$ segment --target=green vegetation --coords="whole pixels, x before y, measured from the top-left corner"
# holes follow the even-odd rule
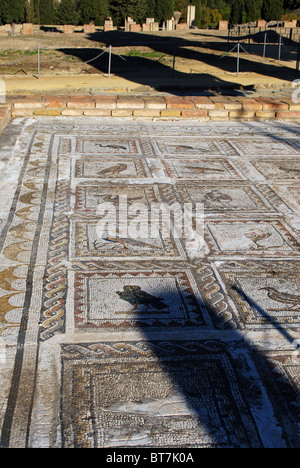
[[[30,22],[37,24],[86,24],[92,21],[97,25],[102,25],[106,17],[111,16],[115,25],[123,25],[125,17],[129,16],[139,23],[144,22],[147,17],[154,17],[156,21],[161,22],[171,18],[174,11],[181,11],[181,21],[185,21],[190,0],[60,0],[0,0],[0,24]],[[239,24],[254,21],[258,19],[279,20],[300,19],[300,0],[193,0],[192,4],[196,5],[196,11],[195,26],[203,28],[216,26],[220,20],[227,20],[234,24]]]

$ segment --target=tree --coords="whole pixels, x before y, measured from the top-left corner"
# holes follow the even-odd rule
[[[243,0],[234,0],[234,2],[232,4],[230,20],[232,24],[241,24],[243,20],[244,3]]]
[[[245,4],[246,14],[247,14],[246,19],[247,22],[252,22],[259,18],[256,17],[256,9],[255,0],[246,0]]]
[[[80,0],[78,9],[79,19],[82,24],[89,24],[92,20],[96,25],[103,24],[104,18],[108,16],[109,12],[109,5],[108,0]]]
[[[165,21],[170,19],[173,17],[175,4],[175,0],[157,0],[156,9],[156,16],[159,21]]]
[[[40,0],[39,5],[39,16],[40,20],[39,23],[45,25],[49,25],[54,23],[54,7],[53,0]]]
[[[147,0],[110,0],[110,11],[115,23],[119,25],[124,24],[124,20],[129,16],[139,23],[144,22],[147,16],[153,17],[157,15],[155,13],[154,6],[156,9],[156,4],[152,1],[148,2]]]
[[[262,8],[262,17],[267,21],[276,20],[280,20],[283,14],[283,0],[264,0]]]
[[[9,24],[15,22],[23,22],[25,14],[25,0],[0,0],[0,24]]]
[[[78,15],[76,11],[75,1],[73,0],[61,0],[56,10],[55,17],[56,15],[56,24],[77,24],[78,22]]]

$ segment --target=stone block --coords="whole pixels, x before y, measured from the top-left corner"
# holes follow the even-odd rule
[[[91,100],[92,99],[88,96],[84,97],[86,96],[80,97],[82,96],[71,96],[67,104],[67,107],[71,109],[83,109],[94,108],[95,106],[95,101]]]
[[[120,97],[117,101],[117,108],[120,109],[140,109],[145,107],[145,103],[143,99],[139,98],[131,97]]]
[[[182,110],[182,117],[189,118],[196,118],[201,119],[208,120],[208,114],[207,110],[197,110],[193,109],[195,110]]]
[[[168,109],[193,109],[194,107],[193,101],[184,98],[178,97],[172,97],[166,96],[165,98],[166,104]]]
[[[209,97],[203,96],[196,96],[191,98],[194,103],[195,107],[198,109],[215,109],[215,104]]]
[[[155,118],[156,117],[160,117],[160,112],[159,110],[147,109],[138,109],[133,111],[133,115],[136,117],[151,117]]]
[[[141,25],[139,24],[130,24],[129,27],[129,31],[132,32],[141,32]]]
[[[64,26],[63,30],[64,34],[73,34],[74,32],[74,26],[72,25],[64,25]]]
[[[111,110],[116,109],[117,105],[117,98],[114,96],[102,95],[104,96],[96,96],[95,98],[96,108],[99,109],[107,109]]]
[[[23,23],[22,28],[22,34],[25,35],[33,35],[33,24],[31,23]]]
[[[30,97],[22,99],[14,101],[14,108],[17,109],[33,109],[42,108],[43,106],[42,100],[39,98]]]
[[[189,27],[188,23],[177,23],[175,29],[178,30],[184,30],[189,29]]]
[[[142,24],[142,31],[145,32],[150,32],[151,30],[151,25],[152,24],[148,23],[149,24],[146,23]]]
[[[91,34],[95,33],[95,25],[93,24],[85,24],[84,27],[84,33],[87,34]]]
[[[162,110],[161,113],[161,117],[179,117],[181,116],[181,112],[178,110],[171,110],[165,109],[167,110]]]
[[[219,21],[218,28],[220,30],[228,30],[228,21]]]

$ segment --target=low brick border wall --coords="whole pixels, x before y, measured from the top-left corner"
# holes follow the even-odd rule
[[[269,98],[256,97],[202,96],[179,97],[167,95],[163,96],[135,96],[113,95],[34,95],[18,97],[8,96],[6,105],[0,108],[0,130],[4,127],[10,118],[38,116],[88,116],[159,119],[196,119],[204,121],[236,120],[241,121],[253,121],[278,120],[300,122],[300,105],[288,98],[283,100],[277,100]]]

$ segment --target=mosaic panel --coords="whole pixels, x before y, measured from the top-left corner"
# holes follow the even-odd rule
[[[129,219],[128,235],[124,238],[117,232],[113,234],[101,230],[100,235],[98,228],[98,221],[76,221],[73,223],[74,227],[73,232],[72,259],[97,259],[106,257],[113,258],[126,258],[130,257],[141,258],[162,258],[185,259],[186,255],[182,245],[181,239],[175,239],[172,235],[168,236],[160,232],[158,237],[136,237],[130,236],[130,226],[131,220]],[[144,227],[148,227],[148,222]],[[119,228],[122,229],[122,224]]]
[[[206,342],[138,342],[92,343],[76,345],[64,345],[62,350],[63,366],[63,419],[64,438],[66,446],[87,448],[122,447],[134,446],[139,447],[262,447],[249,405],[241,391],[239,377],[235,372],[233,362],[222,343]],[[261,406],[260,393],[256,390],[257,398]],[[248,385],[254,386],[254,382],[248,377]],[[89,414],[92,406],[93,414]]]
[[[195,182],[191,182],[187,185],[181,183],[177,183],[176,187],[180,195],[182,202],[186,203],[191,202],[194,204],[203,202],[205,213],[231,212],[230,211],[236,212],[238,211],[252,213],[269,212],[276,211],[264,196],[259,192],[255,186],[251,185],[241,185],[224,183],[211,185],[211,184],[199,184]]]
[[[245,262],[240,261],[222,264],[219,268],[226,285],[226,289],[232,298],[239,312],[240,316],[239,322],[246,328],[253,329],[272,328],[279,325],[285,327],[299,327],[300,321],[300,297],[299,293],[300,283],[300,269],[293,264],[282,262]]]
[[[298,180],[300,172],[300,163],[299,159],[273,159],[269,160],[250,161],[258,171],[268,180]]]
[[[120,196],[127,196],[127,206],[129,207],[136,203],[142,203],[150,212],[152,203],[173,202],[176,200],[172,186],[164,184],[148,184],[139,185],[117,184],[108,184],[104,182],[102,183],[94,183],[77,185],[76,190],[76,195],[75,208],[78,213],[89,214],[96,214],[98,205],[105,203],[112,203],[117,211],[119,208]]]
[[[300,244],[297,237],[282,220],[244,220],[230,220],[226,221],[220,220],[208,221],[205,238],[211,255],[220,255],[235,256],[242,255],[246,257],[256,256],[265,257],[298,257],[300,254]]]
[[[98,159],[92,159],[86,158],[76,161],[75,176],[76,178],[99,179],[122,178],[130,179],[133,178],[141,178],[150,176],[146,169],[146,167],[141,160],[128,158],[124,159],[117,159],[112,162],[110,158],[104,158]]]
[[[125,327],[136,326],[141,327],[158,326],[163,327],[178,326],[207,326],[210,322],[209,316],[195,280],[189,271],[158,271],[154,272],[134,270],[136,271],[121,271],[117,273],[101,272],[77,273],[75,280],[75,327],[80,330],[94,329],[106,327]]]
[[[62,154],[102,155],[108,156],[137,155],[141,156],[146,155],[150,156],[154,154],[150,143],[147,139],[129,138],[126,134],[116,138],[115,136],[102,134],[91,134],[88,136],[84,135],[80,136],[60,137],[59,149]]]
[[[186,161],[183,159],[172,159],[164,160],[164,165],[168,176],[175,179],[182,179],[191,180],[195,179],[200,180],[243,180],[244,176],[239,172],[232,162],[220,158],[218,159],[204,159],[206,160],[193,159]]]
[[[240,155],[231,144],[226,140],[200,139],[193,137],[193,139],[189,138],[180,138],[177,143],[174,139],[169,141],[165,139],[163,141],[157,140],[152,142],[153,146],[157,149],[158,154],[164,156],[178,156],[180,155],[185,157],[206,156],[216,156],[216,155],[233,156]]]
[[[244,138],[242,139],[231,139],[230,142],[233,147],[240,155],[267,156],[283,156],[288,155],[299,154],[299,145],[291,140],[289,141],[274,141],[274,139],[259,139],[259,140],[252,138]]]

